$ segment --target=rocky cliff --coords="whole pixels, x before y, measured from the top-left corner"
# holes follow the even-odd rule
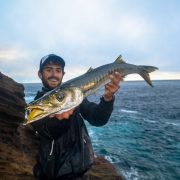
[[[23,85],[18,83],[4,75],[0,72],[0,179],[15,180],[21,179],[23,180],[34,179],[32,175],[32,168],[35,161],[35,155],[37,150],[38,142],[36,138],[35,139],[34,134],[30,129],[23,127],[24,115],[24,108],[26,104],[24,98],[24,89]]]
[[[24,97],[24,89],[23,85],[16,82],[10,78],[0,73],[0,179],[5,180],[34,180],[35,178],[33,177],[32,170],[35,163],[35,156],[37,152],[39,141],[32,130],[28,127],[23,126],[25,107],[26,103]],[[121,180],[122,178],[117,172],[113,165],[103,158],[97,157],[95,162],[91,169],[86,174],[90,180]]]

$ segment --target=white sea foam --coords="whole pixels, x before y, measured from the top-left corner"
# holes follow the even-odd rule
[[[138,180],[139,178],[138,170],[135,168],[131,167],[129,171],[122,171],[123,176],[128,180]]]
[[[167,122],[166,123],[166,124],[176,126],[180,126],[180,123]]]
[[[129,110],[123,109],[119,110],[122,112],[129,113],[138,114],[140,112],[136,111]]]
[[[143,118],[145,119],[142,119],[146,122],[151,123],[156,123],[156,121]]]
[[[110,162],[113,163],[113,161],[111,157],[106,155],[105,158],[106,159]]]

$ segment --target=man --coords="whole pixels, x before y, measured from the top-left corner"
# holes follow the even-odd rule
[[[101,98],[99,104],[97,104],[90,102],[85,98],[81,104],[76,108],[64,113],[52,115],[41,120],[34,122],[32,125],[39,135],[40,139],[40,144],[39,153],[37,159],[37,163],[34,168],[34,174],[37,178],[45,180],[46,179],[58,179],[62,180],[75,179],[86,179],[84,173],[90,168],[93,163],[94,156],[90,138],[87,131],[84,121],[84,119],[94,126],[101,126],[107,123],[111,114],[113,109],[114,98],[114,93],[119,89],[119,85],[121,77],[119,73],[114,73],[116,74],[110,75],[111,82],[106,85],[104,94]],[[42,80],[43,86],[42,91],[39,91],[36,96],[35,99],[39,98],[49,91],[60,85],[63,77],[65,73],[64,70],[65,64],[64,60],[60,57],[54,54],[50,54],[42,58],[40,62],[40,66],[38,74],[39,78]]]

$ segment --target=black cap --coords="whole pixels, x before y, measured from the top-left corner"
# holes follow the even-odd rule
[[[45,56],[41,59],[40,64],[39,70],[42,70],[46,64],[47,65],[50,61],[57,64],[59,64],[64,70],[65,62],[61,57],[54,54],[50,54]]]

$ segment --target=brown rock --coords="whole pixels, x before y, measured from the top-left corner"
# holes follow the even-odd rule
[[[32,168],[35,163],[35,156],[37,149],[38,141],[36,140],[32,131],[22,125],[24,120],[25,106],[26,104],[24,98],[24,89],[23,85],[18,83],[6,76],[0,73],[0,179],[7,180],[18,180],[22,179],[23,180],[34,179],[32,172]]]
[[[24,89],[23,85],[20,84],[9,78],[1,73],[0,74],[0,112],[4,114],[3,115],[11,116],[12,118],[8,120],[12,120],[13,118],[14,123],[16,123],[15,120],[17,118],[19,123],[20,120],[22,122],[24,119],[24,109],[25,105],[24,96]]]
[[[18,83],[6,76],[0,73],[0,179],[5,180],[34,180],[32,170],[35,163],[35,157],[37,153],[39,141],[34,132],[31,128],[23,126],[24,117],[25,113],[25,108],[24,89],[23,85]],[[97,157],[94,164],[90,170],[86,174],[89,180],[119,180],[123,179],[117,172],[113,165],[103,158],[101,157]]]
[[[107,160],[102,157],[97,157],[96,156],[95,161],[93,165],[90,169],[86,174],[89,178],[91,180],[124,180],[124,177],[123,177],[119,174],[114,166]]]

